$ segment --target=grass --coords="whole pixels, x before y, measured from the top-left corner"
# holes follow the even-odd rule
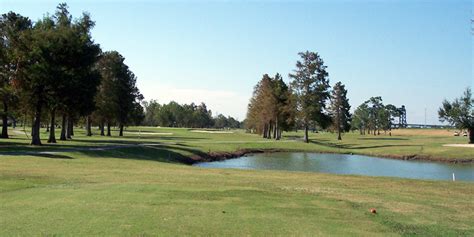
[[[145,144],[151,149],[170,158],[184,156],[200,155],[211,152],[232,152],[242,149],[276,149],[292,151],[310,151],[359,154],[375,156],[386,156],[418,158],[441,161],[473,161],[474,149],[467,147],[447,147],[443,144],[467,144],[467,137],[454,137],[450,131],[437,129],[411,129],[393,130],[392,136],[384,135],[378,136],[368,135],[362,136],[356,133],[349,133],[345,134],[342,141],[337,141],[334,133],[310,133],[311,144],[301,142],[302,132],[292,132],[284,133],[284,139],[278,142],[263,139],[256,135],[246,133],[240,130],[232,131],[235,133],[203,133],[190,129],[133,127],[127,129],[124,137],[103,137],[99,136],[87,137],[83,136],[83,131],[76,131],[77,136],[71,141],[51,145],[47,144],[41,147],[32,147],[28,146],[29,141],[22,130],[18,130],[9,133],[14,134],[13,139],[0,141],[0,153],[10,151],[13,146],[17,152],[36,151],[48,151],[74,149],[82,149],[94,146],[113,146],[129,144]],[[47,140],[47,133],[43,131],[42,137]]]
[[[120,235],[133,236],[166,235],[199,235],[226,236],[230,235],[369,236],[474,236],[474,184],[467,182],[428,181],[376,177],[348,176],[300,172],[205,169],[179,164],[182,157],[212,152],[234,151],[238,149],[279,149],[336,152],[349,152],[375,155],[382,154],[419,154],[446,159],[470,159],[474,151],[469,148],[442,147],[446,143],[465,143],[467,139],[442,135],[418,135],[416,130],[400,135],[374,137],[345,134],[343,142],[336,142],[334,134],[311,134],[314,143],[306,144],[299,141],[296,133],[288,133],[282,142],[269,141],[240,131],[230,134],[195,133],[185,129],[129,127],[123,138],[94,136],[89,138],[77,129],[73,140],[43,147],[30,147],[24,134],[15,131],[11,140],[0,140],[0,189],[0,236],[37,235]],[[369,214],[369,208],[377,208],[378,215]],[[90,147],[105,147],[112,149],[94,150]],[[138,138],[138,131],[147,133]],[[146,144],[141,146],[132,146],[128,144]]]

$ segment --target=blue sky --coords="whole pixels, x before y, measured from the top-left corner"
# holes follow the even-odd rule
[[[437,110],[444,98],[452,99],[459,96],[466,87],[474,85],[472,57],[474,53],[470,19],[473,15],[471,1],[129,1],[69,1],[70,11],[76,18],[83,11],[89,12],[97,23],[92,33],[95,40],[105,50],[116,50],[126,57],[126,62],[138,77],[138,85],[147,100],[156,99],[161,103],[173,100],[183,103],[204,101],[213,111],[244,119],[247,105],[254,86],[264,73],[273,74],[280,72],[288,82],[288,75],[295,67],[298,52],[307,50],[319,52],[328,67],[331,85],[340,80],[348,89],[348,95],[353,109],[371,96],[382,96],[385,103],[407,106],[409,123],[424,123],[426,108],[428,124],[438,123]],[[1,0],[0,12],[13,11],[37,20],[47,12],[53,13],[58,1],[21,1]]]

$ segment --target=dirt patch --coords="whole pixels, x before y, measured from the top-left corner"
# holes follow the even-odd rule
[[[457,147],[470,148],[474,148],[474,144],[446,144],[442,146],[449,147]]]
[[[192,130],[189,132],[202,133],[217,134],[232,134],[235,132],[231,131],[219,131],[203,130]]]
[[[419,135],[428,136],[445,136],[452,137],[455,131],[459,131],[460,130],[452,129],[425,129],[411,128],[408,128],[404,129],[394,129],[391,131],[392,135],[397,136],[421,136]]]
[[[130,134],[145,135],[173,135],[173,133],[165,132],[126,132],[125,130],[125,133]]]
[[[189,159],[185,161],[186,163],[191,164],[197,163],[200,162],[205,162],[218,161],[230,159],[237,158],[244,156],[248,154],[252,154],[268,152],[277,152],[280,150],[271,150],[251,149],[244,149],[233,152],[212,152],[204,153],[200,155],[196,155],[189,157]]]

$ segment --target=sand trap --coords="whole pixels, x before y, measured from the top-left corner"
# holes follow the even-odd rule
[[[191,130],[191,132],[202,133],[218,134],[232,134],[235,132],[231,131],[215,131],[199,130]]]
[[[474,144],[446,144],[442,146],[451,147],[459,147],[470,148],[474,148]]]
[[[125,133],[132,134],[148,135],[173,135],[173,133],[168,133],[162,132],[164,133],[156,132],[129,132],[125,131]]]
[[[19,135],[25,135],[25,132],[26,131],[20,130],[15,130],[17,129],[9,130],[11,129],[7,130],[10,132],[11,130],[14,134]],[[29,136],[30,135],[29,132],[26,132],[27,135]]]

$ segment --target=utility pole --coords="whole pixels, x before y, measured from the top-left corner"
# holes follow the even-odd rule
[[[425,112],[424,116],[425,114],[424,125],[426,129],[427,126],[427,109],[425,106]]]

